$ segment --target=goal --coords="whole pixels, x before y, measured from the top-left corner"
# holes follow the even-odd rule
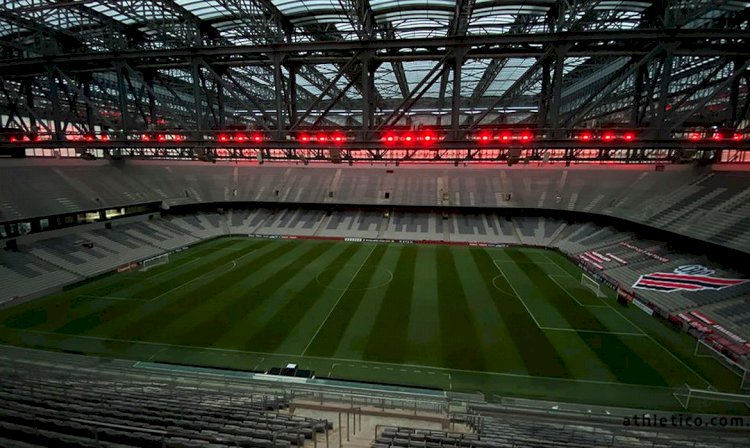
[[[595,293],[597,297],[605,297],[601,290],[601,286],[599,282],[589,276],[585,274],[582,274],[581,279],[581,285],[591,290]]]
[[[166,254],[159,255],[142,261],[141,266],[141,271],[146,271],[151,268],[168,263],[169,261],[169,253],[164,253]]]
[[[723,365],[740,378],[740,389],[744,391],[750,390],[750,370],[746,367],[732,360],[711,346],[701,339],[697,339],[693,355],[697,357],[709,357],[714,359]]]
[[[710,404],[706,402],[717,402],[723,405],[723,407],[730,403],[736,403],[741,409],[750,408],[750,395],[726,393],[708,389],[695,389],[686,384],[676,389],[672,394],[684,410],[688,411],[692,403],[695,410],[710,409]]]

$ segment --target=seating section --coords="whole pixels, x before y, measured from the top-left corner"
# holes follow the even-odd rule
[[[285,397],[264,394],[244,393],[238,389],[227,391],[201,386],[199,382],[186,380],[177,383],[167,375],[138,376],[143,372],[126,371],[115,376],[76,371],[61,372],[53,367],[40,370],[22,363],[15,363],[12,368],[6,365],[0,368],[3,378],[0,382],[0,445],[5,447],[22,446],[47,447],[200,447],[285,447],[313,445],[312,439],[333,428],[332,422],[278,413],[289,405]]]
[[[7,160],[0,168],[0,221],[154,202],[170,205],[221,202],[244,202],[395,206],[430,206],[549,209],[586,212],[615,216],[723,245],[750,253],[750,172],[722,171],[722,165],[711,168],[671,165],[657,173],[652,166],[629,165],[624,167],[583,165],[564,168],[555,166],[474,167],[464,168],[427,167],[408,165],[390,169],[380,166],[307,166],[287,164],[263,165],[129,160],[126,164],[116,166],[106,161],[50,160]],[[305,217],[291,217],[280,224],[299,232],[309,232]],[[459,234],[475,234],[481,240],[482,226],[480,222],[457,223]],[[207,221],[191,227],[212,226],[209,216]],[[523,233],[518,237],[526,240],[530,234]],[[14,185],[28,185],[20,191]]]
[[[469,425],[474,428],[478,436],[478,442],[441,446],[502,447],[555,448],[562,447],[589,448],[602,447],[625,448],[660,447],[665,448],[676,447],[719,448],[741,446],[747,442],[747,437],[741,434],[734,436],[730,434],[691,434],[677,433],[641,427],[630,429],[619,424],[611,425],[573,421],[556,421],[552,419],[536,418],[532,419],[502,414],[504,415],[475,415],[468,419]],[[384,445],[388,446],[426,446],[424,445]]]

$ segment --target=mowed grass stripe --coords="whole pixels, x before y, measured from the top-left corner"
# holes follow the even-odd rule
[[[273,306],[274,294],[284,286],[294,282],[295,275],[309,264],[313,264],[328,251],[337,249],[331,242],[303,242],[303,250],[277,268],[273,274],[263,279],[260,283],[248,287],[240,284],[243,278],[260,268],[259,264],[248,263],[238,267],[236,280],[227,284],[224,291],[209,299],[211,301],[193,309],[191,313],[173,324],[173,328],[166,328],[165,334],[175,335],[177,340],[190,341],[190,345],[213,345],[241,321],[243,316],[256,315],[262,306]],[[246,341],[249,334],[256,334],[260,331],[256,325],[243,329],[245,335],[239,340]],[[258,351],[269,351],[264,346]],[[245,349],[253,349],[245,345]]]
[[[88,294],[87,290],[76,289],[62,293],[41,301],[33,301],[14,309],[16,318],[12,317],[4,322],[5,326],[20,328],[32,328],[37,330],[63,332],[74,334],[78,334],[96,326],[98,322],[105,322],[112,318],[135,310],[142,302],[100,300],[78,296]],[[227,255],[227,256],[213,260],[218,263],[229,261],[235,256]],[[127,281],[137,283],[139,280],[129,279]],[[249,246],[253,248],[260,247],[261,244]],[[172,288],[180,283],[170,283]],[[204,263],[211,263],[208,259]],[[91,285],[97,285],[97,281]]]
[[[156,333],[164,330],[169,323],[189,313],[201,304],[212,299],[218,292],[240,280],[243,274],[237,265],[234,269],[228,270],[231,265],[215,265],[216,270],[207,275],[207,278],[178,290],[166,300],[147,302],[127,313],[121,315],[114,319],[103,328],[94,328],[92,334],[97,336],[114,337],[129,339],[155,340]],[[276,244],[272,242],[267,242],[262,246],[268,250],[257,249],[246,258],[244,265],[261,266],[288,250],[292,243],[286,243]],[[164,343],[178,341],[174,335],[165,335]],[[178,284],[183,284],[193,278],[181,278]],[[235,253],[235,257],[241,256]]]
[[[276,312],[255,334],[244,346],[255,347],[256,350],[273,352],[277,350],[297,325],[306,318],[306,314],[319,302],[325,298],[326,287],[318,281],[316,274],[294,294],[290,295],[284,304],[280,306]],[[339,266],[348,262],[357,252],[360,246],[352,244],[347,246],[334,260],[325,265],[329,269],[333,266]],[[332,339],[327,342],[335,344],[339,339]],[[303,346],[310,342],[305,340]],[[357,282],[356,278],[353,283]]]
[[[387,286],[381,306],[376,317],[366,346],[363,355],[363,359],[397,363],[403,362],[406,358],[409,342],[407,336],[411,309],[412,291],[416,261],[417,247],[407,245],[400,248],[400,252],[392,281]]]
[[[440,322],[437,327],[441,346],[442,365],[460,369],[484,371],[485,367],[485,362],[478,333],[473,315],[470,309],[461,284],[461,280],[452,251],[449,247],[438,247],[437,252],[437,271],[438,303]]]
[[[489,289],[494,305],[525,364],[526,369],[530,375],[551,377],[572,378],[571,373],[560,355],[548,339],[548,337],[535,323],[520,300],[514,295],[506,294],[495,288]],[[500,275],[492,256],[483,248],[471,248],[470,251],[477,267],[488,284],[492,285],[494,281],[498,288],[504,291],[514,291],[504,276]]]
[[[647,363],[626,344],[621,340],[621,336],[602,333],[577,332],[579,336],[591,350],[607,367],[620,382],[635,384],[645,384],[661,386],[669,384],[658,371]],[[530,258],[521,249],[509,249],[508,253],[514,261],[524,263],[524,273],[543,295],[568,322],[571,328],[578,330],[597,330],[605,332],[610,330],[594,316],[589,308],[577,305],[559,286],[549,279],[546,272],[540,267],[530,262]]]
[[[351,318],[359,307],[367,292],[367,288],[376,272],[387,248],[386,244],[378,244],[372,251],[369,258],[340,300],[337,306],[332,311],[328,319],[313,340],[307,350],[306,354],[320,357],[333,356],[349,324]]]

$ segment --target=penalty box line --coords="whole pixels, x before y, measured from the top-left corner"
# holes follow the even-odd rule
[[[643,333],[643,335],[651,340],[655,344],[677,361],[690,372],[709,386],[714,387],[708,380],[697,372],[680,358],[658,341],[654,337],[647,333],[640,327],[614,307],[607,301],[602,301],[626,321]],[[567,275],[575,280],[575,277],[566,270],[560,266],[561,269],[565,271]],[[545,254],[544,255],[548,260],[553,261]]]
[[[600,308],[611,309],[610,307],[604,304],[598,305],[589,305],[581,303],[574,295],[570,293],[566,287],[555,279],[555,277],[562,277],[567,278],[567,276],[558,275],[554,275],[548,274],[548,277],[555,283],[570,297],[581,307],[596,308]]]
[[[76,338],[103,341],[128,343],[136,345],[159,347],[161,353],[171,348],[204,351],[231,353],[238,355],[249,355],[271,357],[304,358],[323,361],[367,364],[381,366],[386,370],[390,367],[394,369],[411,368],[440,371],[486,375],[502,377],[523,378],[545,381],[560,381],[564,382],[598,384],[614,386],[634,387],[667,390],[675,390],[670,386],[643,385],[600,380],[596,380],[539,376],[516,373],[483,371],[411,364],[399,364],[376,361],[365,361],[356,359],[279,353],[259,352],[234,349],[225,349],[214,347],[206,347],[132,340],[82,335],[74,335],[63,333],[38,330],[22,329],[17,329],[6,327],[1,327],[13,331],[56,336],[65,336],[69,338]],[[133,365],[143,362],[149,361],[137,361]],[[17,349],[17,346],[9,346]]]
[[[133,298],[127,297],[88,295],[80,295],[76,298],[86,298],[90,299],[123,301],[146,302],[153,302],[185,286],[215,273],[220,268],[217,268],[204,273],[184,283],[182,283],[159,295],[150,299]],[[221,267],[231,265],[231,267],[226,271],[221,273],[227,273],[237,267],[237,261],[253,253],[255,250],[250,250],[249,252],[233,260],[222,265]],[[181,267],[191,262],[189,262],[178,267]],[[150,278],[144,279],[149,281]]]
[[[513,291],[515,296],[520,300],[529,315],[539,329],[546,331],[582,332],[587,333],[591,333],[606,334],[622,336],[634,336],[641,337],[648,336],[644,333],[624,332],[617,332],[598,330],[586,330],[569,328],[549,327],[541,325],[532,312],[524,300],[515,288],[509,278],[504,272],[500,266],[495,263],[496,267]]]

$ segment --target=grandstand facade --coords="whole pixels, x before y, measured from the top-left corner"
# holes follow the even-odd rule
[[[419,0],[133,0],[3,1],[0,12],[0,445],[11,447],[159,446],[542,447],[660,446],[735,447],[750,445],[750,79],[750,3],[732,0],[561,1]],[[699,427],[630,427],[632,415],[683,414],[710,422]]]

